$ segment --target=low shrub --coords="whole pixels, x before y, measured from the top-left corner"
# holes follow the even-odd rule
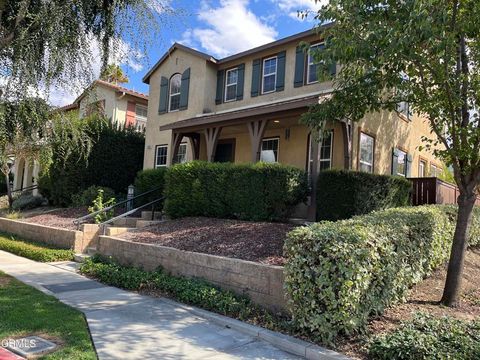
[[[80,272],[103,283],[129,290],[157,290],[178,300],[185,303],[199,306],[205,309],[241,319],[245,319],[255,317],[265,317],[269,315],[263,310],[252,304],[248,298],[237,295],[230,291],[223,290],[214,286],[204,280],[173,276],[160,269],[156,271],[150,272],[145,271],[139,268],[121,266],[112,259],[96,255],[83,263],[80,268]]]
[[[44,199],[42,196],[29,194],[23,194],[13,201],[12,205],[12,209],[16,211],[23,210],[32,209],[38,207],[42,205],[44,201]]]
[[[308,331],[325,343],[331,343],[338,334],[349,334],[363,331],[369,315],[382,313],[384,308],[404,299],[407,290],[448,259],[456,219],[452,211],[453,207],[433,206],[422,206],[390,209],[335,222],[323,222],[295,229],[288,235],[284,250],[287,260],[284,273],[286,288],[290,298],[290,305],[294,319],[298,326]],[[473,231],[469,240],[469,244],[478,244],[478,239]],[[475,222],[479,221],[477,209]]]
[[[77,194],[72,196],[72,202],[73,206],[77,207],[86,206],[91,206],[94,200],[97,198],[99,190],[102,190],[104,198],[108,199],[115,198],[115,193],[113,189],[106,187],[97,186],[93,185]]]
[[[369,359],[376,360],[408,360],[412,359],[433,360],[441,359],[464,360],[469,360],[480,359],[480,320],[468,322],[446,317],[439,318],[429,315],[420,313],[415,315],[412,320],[402,323],[400,327],[390,333],[376,337],[369,345]]]
[[[361,172],[341,170],[328,170],[320,173],[318,177],[317,196],[317,219],[333,221],[351,218],[352,216],[366,214],[376,210],[383,210],[388,208],[405,206],[409,204],[410,194],[412,186],[409,180],[398,176],[380,175]]]
[[[165,212],[173,218],[189,216],[201,216],[259,221],[275,221],[282,220],[288,217],[295,206],[305,200],[307,195],[307,178],[304,171],[294,167],[278,164],[263,163],[249,164],[211,163],[197,161],[176,165],[170,168],[165,177],[165,191],[166,197]]]
[[[97,189],[97,195],[93,201],[91,206],[87,208],[90,215],[96,212],[110,207],[116,204],[116,200],[114,196],[109,198],[105,196],[103,189]],[[114,209],[112,209],[107,211],[101,212],[95,215],[94,218],[96,224],[100,224],[110,219],[114,216]]]
[[[138,173],[134,183],[135,191],[135,195],[139,195],[154,189],[158,188],[158,190],[137,200],[135,205],[138,206],[158,199],[163,196],[165,181],[165,175],[167,171],[167,168],[158,168],[154,169],[149,169],[143,170]],[[161,207],[161,203],[157,205]]]
[[[19,239],[12,235],[4,234],[0,234],[0,249],[29,259],[41,262],[68,261],[74,259],[74,251],[72,250],[60,249],[53,246],[41,243]]]

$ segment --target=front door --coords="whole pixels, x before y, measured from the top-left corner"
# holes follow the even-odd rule
[[[215,153],[214,161],[217,162],[234,162],[235,156],[235,139],[221,139],[223,140],[218,140],[218,141]]]

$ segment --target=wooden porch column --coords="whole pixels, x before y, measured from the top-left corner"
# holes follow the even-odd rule
[[[310,186],[311,189],[310,200],[307,211],[307,221],[316,221],[316,205],[317,185],[319,170],[320,148],[319,144],[316,140],[314,134],[310,134],[311,147],[312,155],[312,163],[309,176]]]
[[[247,126],[249,131],[251,143],[252,162],[257,162],[260,160],[261,148],[261,142],[263,138],[268,120],[258,120],[256,121],[251,121],[247,123]]]
[[[183,135],[185,136],[189,139],[191,148],[192,150],[193,160],[199,160],[200,148],[200,134],[198,133],[189,133]]]
[[[204,133],[206,139],[207,157],[207,161],[209,162],[213,162],[215,157],[215,153],[218,140],[221,131],[221,127],[214,127],[210,128],[205,128]]]
[[[178,152],[179,146],[183,138],[183,133],[178,133],[172,132],[172,140],[171,144],[172,148],[171,150],[170,165],[174,165],[174,161],[176,158],[178,154]]]

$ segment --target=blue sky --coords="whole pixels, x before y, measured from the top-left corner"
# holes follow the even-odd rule
[[[312,28],[315,24],[313,19],[302,20],[297,15],[298,10],[313,10],[318,9],[320,5],[313,0],[202,0],[198,1],[186,0],[151,0],[159,2],[169,2],[174,9],[180,9],[184,15],[169,19],[169,25],[162,28],[161,37],[148,48],[146,56],[139,59],[125,56],[118,61],[131,81],[124,86],[148,94],[148,86],[140,80],[150,68],[165,52],[175,41],[207,53],[215,57],[220,58],[257,46]],[[77,94],[60,94],[51,93],[51,102],[55,105],[64,105],[71,102]],[[127,50],[130,44],[124,44]]]

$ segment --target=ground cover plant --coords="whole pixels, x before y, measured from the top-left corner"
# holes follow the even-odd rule
[[[93,360],[97,358],[90,336],[85,318],[82,313],[62,303],[56,299],[18,281],[0,272],[0,319],[0,339],[12,338],[37,334],[49,339],[61,346],[54,352],[44,356],[40,359],[49,360]]]
[[[0,233],[0,250],[6,251],[10,253],[41,262],[45,262],[64,261],[73,260],[74,254],[73,250],[62,249],[49,245],[37,242],[22,239],[15,236],[3,233]]]

